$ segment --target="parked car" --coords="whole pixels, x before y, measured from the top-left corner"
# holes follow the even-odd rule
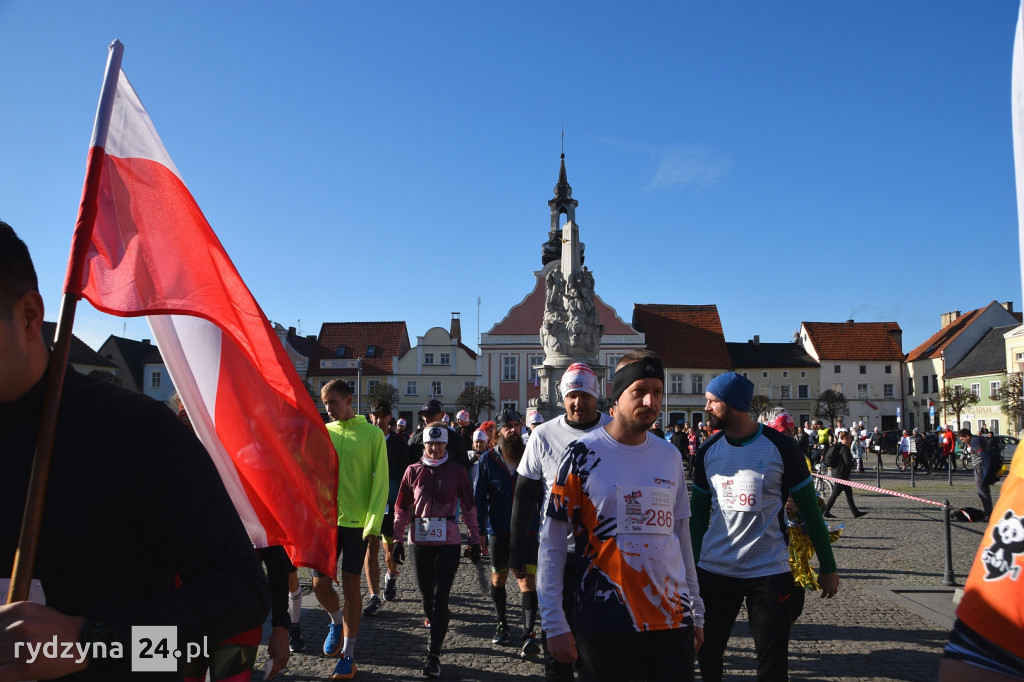
[[[993,436],[999,447],[1004,460],[1007,465],[1009,465],[1019,442],[1018,438],[1000,434]]]

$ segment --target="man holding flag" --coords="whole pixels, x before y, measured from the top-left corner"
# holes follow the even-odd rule
[[[47,679],[85,670],[82,680],[179,679],[178,673],[131,673],[132,626],[177,626],[178,643],[207,641],[210,646],[262,623],[269,609],[269,590],[251,543],[209,456],[195,435],[167,407],[147,397],[69,370],[64,374],[62,399],[54,439],[52,464],[32,577],[41,589],[33,591],[33,600],[0,607],[0,679]],[[11,575],[43,403],[50,354],[40,334],[45,312],[29,252],[10,226],[0,221],[0,442],[4,443],[0,481],[0,570]],[[120,644],[122,658],[48,658],[39,654],[29,666],[27,647],[54,639],[63,645]],[[175,590],[175,575],[183,584]]]

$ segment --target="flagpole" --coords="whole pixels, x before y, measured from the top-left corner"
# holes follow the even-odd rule
[[[37,549],[63,382],[67,367],[73,322],[78,301],[81,295],[84,264],[97,214],[97,198],[103,162],[104,150],[122,61],[123,45],[115,39],[108,48],[108,58],[87,161],[86,173],[56,330],[54,347],[49,362],[46,391],[37,435],[35,452],[18,545],[16,549],[7,604],[28,600]]]

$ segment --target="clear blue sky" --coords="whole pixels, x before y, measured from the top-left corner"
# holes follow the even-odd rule
[[[56,316],[107,48],[114,37],[125,43],[123,65],[182,176],[269,319],[316,334],[324,321],[406,320],[412,339],[461,311],[466,341],[474,346],[478,296],[484,332],[531,289],[547,230],[564,124],[567,173],[579,205],[577,217],[598,294],[629,322],[633,303],[718,304],[727,341],[789,341],[801,321],[898,321],[907,352],[937,330],[940,313],[1009,299],[1022,309],[1010,119],[1011,55],[1018,5],[1014,0],[863,2],[428,2],[48,2],[0,0],[0,215],[25,237],[36,262],[50,319]],[[148,339],[146,323],[102,315],[82,302],[74,332],[95,349],[110,333]]]

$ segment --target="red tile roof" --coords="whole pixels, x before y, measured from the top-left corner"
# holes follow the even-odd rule
[[[320,369],[320,359],[356,358],[362,358],[362,374],[367,375],[392,375],[392,356],[401,356],[411,347],[405,322],[343,322],[341,323],[323,323],[311,357],[309,373],[318,376],[355,376],[357,369]],[[366,351],[369,346],[377,346],[374,358],[366,358]],[[345,346],[345,353],[336,355],[336,349],[341,346]]]
[[[633,328],[645,334],[647,347],[659,355],[668,367],[684,367],[722,369],[731,369],[732,365],[725,341],[724,334],[716,305],[634,304],[632,323]]]
[[[820,360],[827,359],[860,360],[889,360],[902,361],[904,356],[902,349],[902,331],[897,322],[855,322],[851,320],[840,323],[816,322],[803,322],[803,326]]]
[[[945,326],[907,354],[906,362],[912,362],[920,359],[940,357],[943,350],[963,332],[970,324],[984,309],[980,308],[963,314],[955,320]]]

